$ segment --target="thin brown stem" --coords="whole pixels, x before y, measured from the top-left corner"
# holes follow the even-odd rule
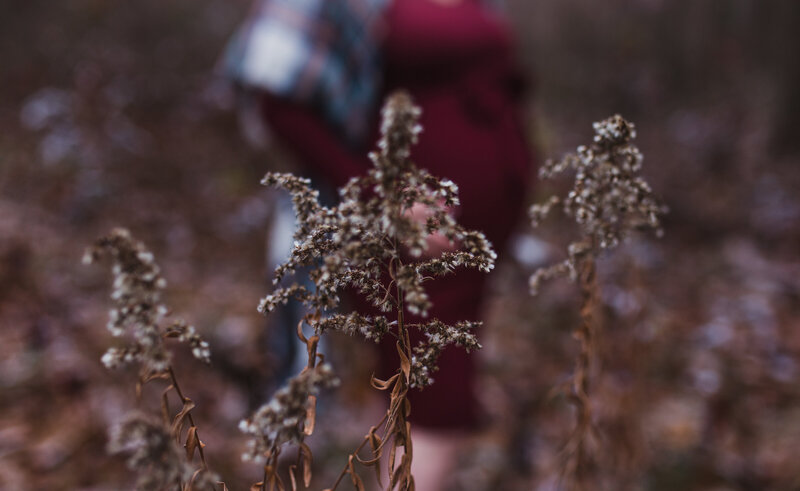
[[[407,463],[402,464],[405,468],[405,486],[411,476],[410,471],[412,455],[411,448],[412,443],[406,420],[410,411],[408,397],[410,371],[411,366],[407,366],[409,373],[405,372],[401,365],[401,376],[396,383],[400,385],[400,390],[391,403],[396,409],[395,415],[392,426],[391,431],[396,441],[399,435],[402,439],[405,454],[409,457]],[[404,312],[404,294],[398,283],[396,287],[396,294],[398,309],[398,335],[400,347],[406,358],[406,362],[410,364],[412,357],[408,328],[405,323]],[[393,463],[391,454],[389,471],[390,481],[390,488],[393,488],[392,478],[393,474]]]
[[[398,317],[398,332],[399,342],[401,343],[401,347],[406,354],[409,355],[409,347],[407,341],[408,336],[407,331],[404,320],[404,315],[403,308],[404,304],[403,301],[402,292],[398,286],[397,291],[397,295],[399,300]]]
[[[596,268],[593,258],[588,258],[582,263],[579,275],[579,284],[582,296],[582,303],[580,311],[581,323],[574,335],[581,345],[572,380],[572,400],[576,407],[576,425],[570,438],[571,442],[566,449],[568,462],[563,471],[572,475],[574,489],[582,489],[585,475],[588,465],[587,439],[593,428],[590,395],[591,370],[595,355],[595,327],[594,312],[597,302]]]
[[[280,452],[280,447],[270,452],[269,456],[264,466],[263,473],[263,478],[261,484],[261,491],[266,491],[267,485],[268,480],[274,480],[275,475],[277,472],[278,459]]]
[[[171,365],[168,368],[168,372],[173,386],[182,403],[184,403],[186,399],[179,385],[177,378]],[[197,447],[204,470],[208,468],[205,457],[203,448],[203,444],[199,434],[195,429],[195,435],[197,439],[198,443]],[[196,426],[190,411],[187,416],[187,417],[191,426],[196,427]]]

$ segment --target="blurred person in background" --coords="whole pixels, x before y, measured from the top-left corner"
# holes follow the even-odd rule
[[[304,174],[312,177],[314,186],[338,187],[372,167],[367,155],[378,136],[378,113],[384,96],[399,88],[408,91],[422,110],[423,135],[412,151],[412,160],[436,176],[452,179],[460,188],[461,206],[453,212],[464,227],[483,231],[501,255],[522,213],[533,160],[521,119],[526,83],[514,59],[514,40],[496,2],[469,0],[261,0],[233,38],[223,59],[224,73],[248,94],[244,103],[256,106],[271,135],[297,158]],[[443,489],[457,446],[480,427],[481,416],[476,396],[476,358],[453,346],[443,352],[433,386],[411,393],[415,459],[413,470],[419,490]],[[486,275],[476,271],[462,271],[427,284],[433,307],[430,315],[447,323],[478,318],[487,282]],[[393,343],[381,345],[382,372],[391,374],[398,365]],[[442,251],[431,237],[429,252]]]

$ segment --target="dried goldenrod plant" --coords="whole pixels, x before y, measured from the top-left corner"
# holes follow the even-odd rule
[[[141,398],[144,384],[162,378],[170,384],[162,391],[162,420],[133,411],[112,431],[109,452],[128,454],[128,467],[138,475],[137,490],[176,489],[183,491],[217,490],[217,478],[209,471],[197,426],[191,413],[195,403],[182,392],[172,366],[170,353],[165,344],[165,338],[175,338],[188,344],[194,357],[206,363],[210,362],[209,344],[201,338],[193,327],[181,320],[165,323],[169,310],[161,302],[161,290],[167,285],[152,254],[125,229],[114,229],[108,236],[98,239],[84,256],[84,263],[90,264],[105,256],[110,257],[113,263],[112,270],[114,278],[111,298],[113,306],[110,312],[107,327],[113,336],[127,339],[127,344],[109,349],[102,357],[102,361],[110,370],[128,364],[139,364],[139,371],[136,389],[137,399]],[[172,392],[179,400],[181,408],[174,416],[169,407],[169,396]],[[193,463],[195,452],[199,455],[199,467]]]
[[[331,208],[319,205],[318,192],[310,188],[310,181],[287,174],[267,174],[261,183],[282,188],[291,194],[298,222],[294,246],[287,261],[276,269],[275,283],[302,266],[310,269],[308,275],[314,287],[310,289],[296,284],[278,289],[261,301],[259,310],[266,313],[291,299],[304,303],[310,310],[298,327],[298,336],[308,346],[308,366],[259,410],[241,423],[241,429],[252,436],[246,458],[264,462],[264,480],[256,485],[264,489],[285,487],[276,467],[283,444],[296,443],[305,486],[310,483],[311,452],[303,439],[314,431],[315,399],[320,390],[337,383],[331,369],[317,349],[319,337],[332,330],[361,336],[376,343],[389,336],[396,345],[398,368],[388,380],[372,379],[372,387],[389,393],[389,407],[381,420],[370,428],[360,446],[353,452],[330,490],[335,490],[347,475],[358,490],[366,488],[356,466],[374,467],[379,481],[381,460],[387,448],[388,489],[413,490],[411,424],[407,421],[412,408],[407,397],[409,389],[430,386],[440,351],[450,344],[469,350],[481,347],[471,330],[477,324],[469,321],[448,325],[435,319],[414,324],[405,319],[406,312],[426,318],[431,305],[423,283],[466,266],[488,272],[493,268],[496,255],[483,233],[466,230],[456,223],[449,210],[458,205],[457,186],[449,180],[441,180],[416,167],[410,159],[411,148],[421,131],[418,121],[420,111],[405,92],[390,96],[382,111],[381,137],[377,151],[369,155],[374,165],[365,176],[351,179],[340,191],[341,204]],[[375,315],[336,312],[345,289],[362,295],[380,312]],[[448,239],[453,249],[435,254],[428,250],[427,237],[436,233]],[[424,334],[422,342],[412,347],[409,334],[413,328]],[[427,218],[422,222],[412,209],[424,206]],[[296,490],[295,465],[290,468],[290,484]],[[304,333],[304,325],[314,332],[309,338]],[[371,449],[366,457],[361,454],[367,443]]]
[[[616,115],[593,125],[595,133],[593,144],[578,147],[576,153],[568,154],[558,161],[548,161],[540,170],[541,179],[550,179],[567,171],[575,172],[574,185],[565,198],[554,196],[544,203],[531,206],[530,215],[534,228],[558,205],[579,225],[580,238],[567,246],[567,258],[560,263],[539,269],[530,278],[531,293],[536,295],[543,281],[558,277],[567,277],[578,283],[582,297],[580,312],[581,322],[573,334],[580,344],[579,353],[571,380],[569,394],[576,410],[576,426],[565,447],[562,475],[570,480],[569,487],[582,490],[592,461],[587,448],[588,440],[595,431],[593,426],[590,396],[591,369],[594,364],[596,328],[595,316],[599,295],[596,273],[596,262],[603,251],[614,248],[635,230],[655,230],[657,235],[662,234],[659,217],[667,210],[654,196],[649,185],[640,175],[643,157],[639,150],[633,143],[636,134],[634,125]]]

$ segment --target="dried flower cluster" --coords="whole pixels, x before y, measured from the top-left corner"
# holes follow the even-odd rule
[[[568,246],[568,257],[564,262],[538,270],[530,279],[530,290],[535,294],[542,281],[555,277],[568,275],[574,281],[577,277],[581,260],[588,255],[596,256],[603,250],[615,247],[634,230],[652,229],[661,234],[659,216],[665,212],[665,208],[654,196],[648,183],[638,175],[641,169],[643,157],[638,148],[632,143],[636,135],[635,126],[616,114],[601,122],[594,123],[595,136],[592,145],[578,147],[576,153],[568,154],[559,161],[548,161],[540,170],[540,178],[549,179],[568,170],[575,171],[574,185],[564,200],[554,195],[545,203],[532,206],[530,214],[534,227],[538,225],[556,205],[562,204],[564,213],[573,218],[581,229],[581,238]]]
[[[163,373],[169,368],[170,356],[163,343],[163,334],[159,325],[169,310],[160,301],[160,291],[167,285],[152,254],[139,242],[135,241],[126,229],[114,229],[108,236],[98,239],[92,247],[86,251],[83,260],[85,264],[91,264],[103,256],[110,256],[113,261],[112,271],[114,276],[111,298],[114,306],[109,313],[108,329],[116,338],[128,334],[132,337],[132,344],[122,347],[112,347],[102,357],[103,362],[109,369],[133,362],[139,362],[146,372]],[[189,343],[195,357],[207,363],[210,358],[209,346],[196,332],[194,328],[179,320],[167,330],[167,334]]]
[[[183,457],[183,452],[179,449],[168,428],[160,422],[138,413],[132,413],[124,420],[112,429],[108,449],[111,454],[119,453],[128,455],[127,466],[137,474],[136,490],[163,490],[172,489],[198,491],[213,491],[217,489],[217,477],[206,470],[197,470],[190,466]]]
[[[208,344],[197,332],[194,326],[189,325],[183,320],[177,320],[166,327],[165,333],[165,337],[175,338],[179,341],[184,342],[188,344],[194,357],[206,363],[210,363],[210,348]]]
[[[331,367],[327,364],[321,364],[312,369],[307,369],[297,376],[291,379],[288,385],[277,392],[269,402],[261,407],[251,418],[241,421],[239,427],[242,432],[258,437],[249,440],[250,448],[242,457],[246,460],[253,460],[286,443],[300,443],[304,435],[304,427],[309,407],[309,395],[316,396],[321,389],[328,388],[338,385],[338,380],[333,374]]]
[[[457,187],[452,181],[436,179],[425,170],[417,169],[409,159],[410,149],[421,129],[417,122],[420,110],[412,105],[408,96],[401,94],[390,99],[383,111],[383,137],[379,143],[379,152],[370,154],[374,166],[366,176],[352,179],[340,192],[342,202],[338,207],[322,207],[318,201],[318,192],[310,188],[310,181],[290,174],[269,174],[261,181],[264,185],[281,187],[291,194],[299,225],[295,237],[295,245],[287,262],[277,268],[275,283],[301,266],[313,266],[310,276],[315,286],[314,293],[297,284],[276,290],[262,300],[258,310],[268,312],[293,297],[314,309],[331,310],[339,305],[341,290],[351,287],[363,294],[382,312],[397,310],[398,301],[390,288],[397,288],[403,293],[403,303],[409,312],[426,315],[431,305],[422,285],[432,277],[451,272],[460,266],[477,268],[487,272],[492,269],[496,255],[482,233],[462,229],[449,214],[449,208],[458,205]],[[379,341],[390,322],[385,319],[347,316],[321,322],[319,327],[348,329],[358,325],[353,331],[368,335],[364,330],[369,324],[376,330],[368,336]],[[404,263],[405,257],[420,258],[427,248],[426,237],[440,232],[461,250],[443,253],[440,257]],[[422,224],[407,212],[416,202],[429,208],[428,220]],[[391,272],[391,285],[385,281],[385,274]]]
[[[402,293],[402,301],[408,312],[426,315],[431,305],[422,284],[432,277],[451,272],[459,266],[475,267],[488,272],[493,266],[495,255],[482,233],[465,230],[456,223],[448,212],[449,207],[458,205],[457,186],[449,180],[438,180],[409,161],[410,148],[421,129],[416,122],[420,112],[405,95],[398,95],[389,101],[383,112],[383,137],[379,143],[380,152],[369,155],[375,165],[366,176],[352,179],[340,192],[343,201],[338,207],[328,208],[318,204],[318,192],[310,188],[310,181],[287,174],[268,174],[261,183],[281,187],[291,193],[299,224],[290,258],[276,270],[276,282],[298,267],[313,266],[310,276],[315,286],[313,293],[296,284],[277,290],[262,300],[258,310],[268,312],[292,298],[304,302],[314,309],[331,310],[338,306],[342,290],[350,286],[365,295],[379,310],[386,312],[398,309],[398,301],[391,288],[395,288]],[[320,319],[316,326],[318,333],[332,328],[378,341],[397,323],[382,317],[369,317],[351,312]],[[422,256],[427,247],[426,238],[431,233],[441,233],[463,249],[445,253],[438,257],[404,264],[401,258]],[[429,207],[430,215],[425,224],[415,220],[406,213],[417,202]],[[385,280],[387,272],[391,274],[390,285]]]
[[[297,284],[279,288],[260,302],[259,311],[266,313],[291,299],[305,303],[314,313],[304,319],[316,332],[310,339],[304,338],[301,325],[297,333],[309,346],[309,366],[272,400],[242,425],[245,432],[255,435],[249,457],[260,451],[266,458],[268,467],[277,454],[279,445],[287,441],[299,441],[310,432],[301,430],[307,398],[321,385],[330,384],[330,379],[318,375],[314,384],[310,378],[320,370],[316,365],[316,343],[320,335],[330,330],[360,335],[376,343],[388,335],[396,337],[399,360],[397,373],[387,381],[373,379],[373,386],[391,393],[390,407],[383,420],[384,436],[366,465],[378,465],[382,447],[391,440],[390,489],[398,485],[403,489],[412,488],[410,435],[406,419],[411,409],[406,397],[408,388],[430,386],[438,357],[443,348],[452,343],[468,350],[481,347],[471,330],[477,323],[467,322],[447,325],[435,319],[425,323],[407,324],[404,319],[405,312],[427,317],[431,304],[423,283],[463,266],[488,272],[493,268],[496,255],[483,233],[467,230],[456,223],[450,213],[451,208],[458,205],[457,186],[451,181],[438,179],[414,165],[410,159],[411,149],[421,131],[418,121],[420,112],[407,94],[399,93],[389,98],[382,111],[381,138],[376,152],[370,154],[373,166],[365,176],[353,178],[339,191],[341,202],[335,208],[319,205],[318,192],[310,188],[310,181],[287,174],[268,173],[262,181],[263,185],[281,187],[291,194],[298,223],[294,246],[287,261],[277,268],[275,283],[302,267],[309,267],[313,290]],[[391,320],[383,315],[331,312],[339,306],[342,293],[347,290],[361,293],[379,312],[392,313],[397,317]],[[427,238],[432,234],[440,234],[449,240],[453,249],[435,257],[429,252]],[[362,462],[355,451],[334,486],[334,490],[344,475],[349,474],[354,485],[359,486],[360,480],[353,467],[353,460]],[[409,328],[419,329],[425,336],[419,346],[410,346]],[[404,447],[404,455],[396,471],[394,457],[397,447]],[[416,206],[424,207],[426,217],[422,220],[410,211]],[[275,477],[266,475],[264,482]]]
[[[451,344],[464,348],[468,352],[481,347],[474,335],[470,332],[481,323],[465,321],[459,322],[454,325],[447,325],[437,320],[418,326],[424,333],[428,343],[414,347],[410,361],[411,365],[411,375],[410,384],[411,388],[420,387],[425,387],[433,383],[431,372],[437,370],[437,361],[440,354],[445,347]]]
[[[186,466],[174,441],[170,436],[167,428],[158,421],[154,421],[140,414],[132,414],[112,430],[108,448],[110,453],[123,453],[128,455],[127,466],[138,474],[137,489],[169,489],[181,482],[191,477],[192,470]]]

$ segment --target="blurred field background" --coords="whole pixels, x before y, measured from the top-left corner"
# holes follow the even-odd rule
[[[134,405],[134,372],[107,373],[98,360],[112,340],[105,328],[109,276],[104,268],[81,266],[83,247],[115,225],[125,226],[151,247],[169,282],[165,301],[209,339],[214,361],[210,370],[184,355],[177,358],[178,371],[192,399],[211,465],[236,490],[260,479],[258,469],[240,463],[237,422],[268,395],[275,362],[265,347],[269,325],[254,309],[268,287],[264,253],[274,197],[257,183],[268,169],[291,169],[290,160],[253,131],[246,116],[233,111],[233,94],[213,76],[213,66],[228,37],[250,8],[246,1],[186,0],[121,2],[28,0],[0,4],[0,490],[129,489],[132,481],[121,458],[105,456],[107,427]],[[507,2],[520,42],[520,55],[535,84],[529,112],[531,136],[541,156],[557,157],[591,138],[591,123],[617,112],[636,123],[648,181],[670,208],[663,239],[638,238],[602,262],[603,326],[600,336],[601,374],[594,388],[600,430],[597,490],[800,490],[800,268],[800,122],[799,3],[791,0],[515,0]],[[569,375],[578,344],[569,335],[577,320],[578,291],[568,283],[551,284],[536,299],[527,295],[527,275],[537,266],[556,260],[573,230],[565,221],[552,221],[540,231],[520,223],[520,238],[496,272],[483,353],[483,387],[490,424],[483,437],[465,447],[453,490],[558,490],[558,453],[572,425],[571,407],[552,389]],[[324,404],[314,445],[322,487],[367,428],[357,420],[369,368],[338,362],[337,370],[354,376]],[[342,360],[361,356],[361,347],[340,339],[335,344]],[[557,188],[537,185],[531,203]]]

